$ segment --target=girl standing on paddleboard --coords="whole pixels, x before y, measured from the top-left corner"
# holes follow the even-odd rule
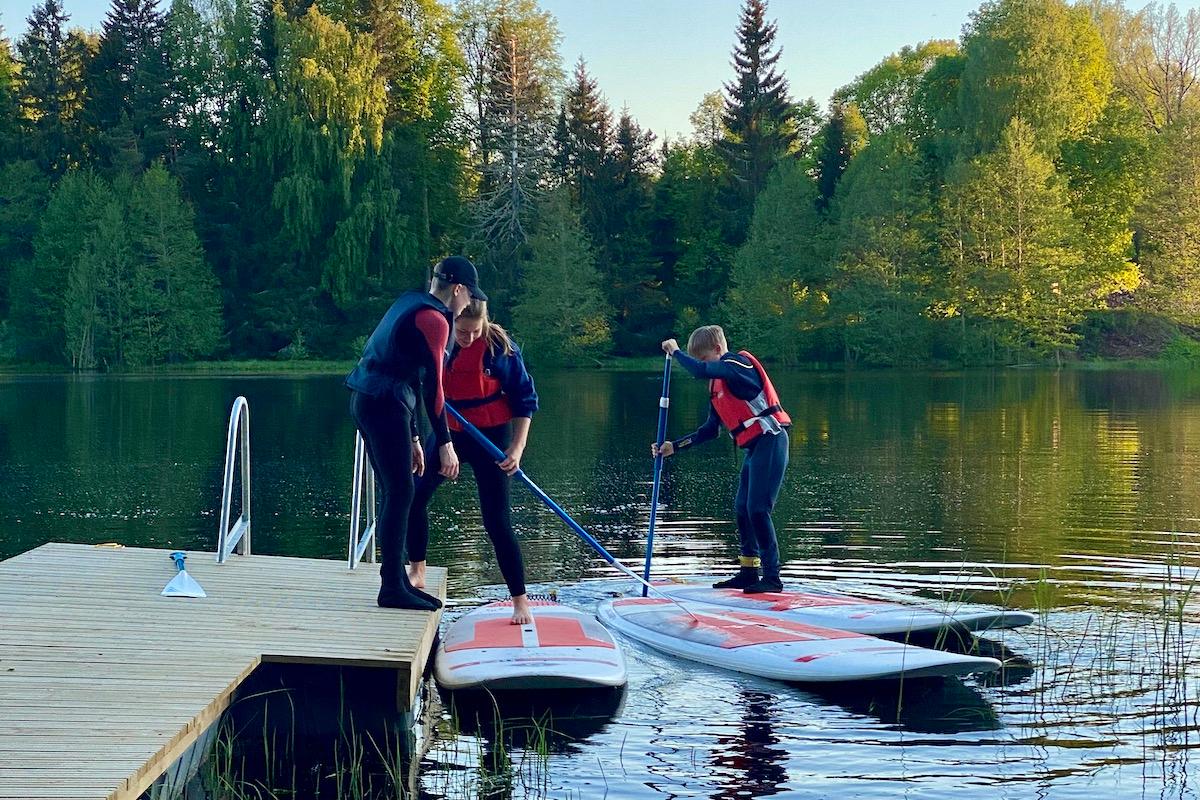
[[[489,320],[486,302],[473,300],[454,322],[453,343],[443,380],[447,401],[507,455],[499,464],[452,417],[449,422],[453,444],[462,461],[470,465],[476,479],[484,527],[495,550],[497,562],[513,600],[513,624],[527,624],[533,621],[526,593],[523,557],[510,519],[510,477],[517,472],[526,444],[532,416],[539,406],[536,391],[520,351],[503,328]],[[438,468],[439,450],[431,448],[426,456],[431,467],[417,485],[409,521],[409,578],[414,586],[424,587],[429,532],[428,503],[445,478]]]
[[[684,448],[716,438],[722,424],[746,454],[740,476],[735,505],[740,544],[739,572],[731,578],[715,583],[713,587],[740,589],[749,594],[782,591],[779,550],[771,516],[781,487],[789,456],[789,439],[787,431],[791,423],[765,370],[748,350],[730,354],[722,327],[715,325],[699,327],[689,336],[687,354],[681,351],[675,338],[665,340],[661,347],[696,378],[709,380],[710,406],[708,419],[698,430],[678,440],[663,442],[662,455],[667,457]],[[658,444],[652,444],[651,455],[658,455]]]

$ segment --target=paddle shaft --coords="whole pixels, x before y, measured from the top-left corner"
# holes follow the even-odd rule
[[[695,619],[695,615],[676,600],[664,594],[619,561],[525,474],[519,467],[513,475],[519,479],[574,532],[595,550],[607,563],[640,583],[647,589],[652,589],[680,607]],[[498,463],[506,458],[506,454],[447,402],[445,406],[447,410],[462,426]]]
[[[643,576],[642,596],[646,598],[651,567],[658,501],[664,457],[661,453],[656,451],[653,468],[651,504]],[[672,361],[672,357],[669,353],[665,355],[662,389],[660,397],[656,440],[658,451],[660,451],[665,441],[669,403],[669,393]]]

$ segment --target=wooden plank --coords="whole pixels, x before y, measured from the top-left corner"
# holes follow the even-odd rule
[[[0,800],[63,800],[67,798],[134,800],[225,711],[242,681],[263,661],[379,667],[396,671],[398,701],[410,705],[437,629],[439,613],[381,609],[374,604],[379,568],[371,564],[351,573],[342,562],[270,556],[235,557],[218,566],[210,554],[190,553],[187,570],[210,592],[204,600],[165,599],[158,594],[173,574],[167,550],[47,544],[0,564],[0,716]],[[430,569],[428,591],[444,597],[447,573]]]

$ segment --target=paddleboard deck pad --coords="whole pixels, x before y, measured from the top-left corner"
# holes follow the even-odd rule
[[[900,603],[828,592],[805,587],[778,593],[746,594],[736,589],[716,589],[698,580],[661,581],[654,584],[663,594],[682,601],[703,603],[775,617],[801,623],[871,635],[898,635],[936,631],[943,628],[957,628],[975,632],[1018,627],[1030,624],[1036,619],[1028,612],[1007,610],[988,606],[948,603],[943,606]]]
[[[826,628],[751,612],[697,603],[680,605],[661,597],[615,599],[601,604],[598,615],[603,624],[635,640],[672,655],[723,668],[772,679],[797,682],[829,682],[953,676],[998,670],[1001,665],[998,660],[923,648],[843,630]]]
[[[623,686],[627,682],[626,667],[622,652],[608,630],[592,616],[549,600],[531,600],[533,623],[526,625],[511,624],[512,601],[495,602],[469,612],[447,627],[435,657],[434,677],[446,689],[548,690]]]

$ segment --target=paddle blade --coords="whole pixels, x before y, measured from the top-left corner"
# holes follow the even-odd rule
[[[190,576],[185,570],[181,570],[165,587],[161,592],[161,596],[172,597],[205,598],[207,594],[197,581]]]

